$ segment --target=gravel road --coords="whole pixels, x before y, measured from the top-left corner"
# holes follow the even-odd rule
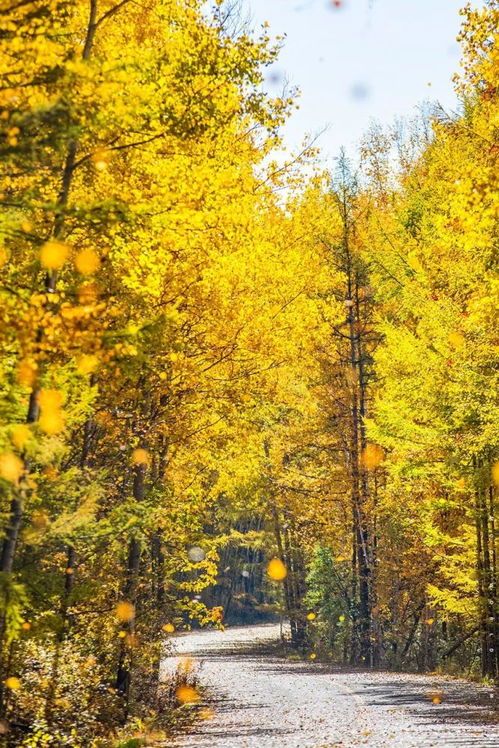
[[[202,631],[179,636],[175,642],[177,657],[167,657],[163,664],[163,678],[175,668],[181,657],[190,656],[196,659],[201,681],[212,695],[213,719],[197,722],[193,732],[179,738],[175,746],[185,748],[346,748],[364,745],[380,748],[408,748],[436,746],[460,746],[464,748],[499,748],[499,728],[496,693],[490,688],[479,687],[461,680],[410,674],[342,670],[316,661],[296,662],[278,656],[264,645],[279,638],[279,626],[267,625],[228,629],[224,632]]]

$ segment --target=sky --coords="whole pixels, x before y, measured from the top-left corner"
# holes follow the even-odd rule
[[[318,143],[327,160],[334,158],[343,145],[353,156],[355,146],[373,119],[386,124],[392,123],[395,117],[416,115],[419,103],[438,100],[447,111],[454,111],[458,107],[451,78],[459,67],[459,46],[456,40],[460,25],[459,10],[466,0],[243,0],[243,6],[253,28],[258,29],[261,23],[268,20],[272,36],[287,34],[277,65],[268,70],[265,87],[270,94],[279,95],[286,81],[301,90],[300,106],[284,129],[285,142],[288,149],[298,149],[306,133],[314,135],[327,126]]]

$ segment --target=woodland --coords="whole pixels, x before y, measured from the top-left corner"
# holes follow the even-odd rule
[[[197,690],[158,682],[161,653],[177,630],[283,617],[290,621],[292,646],[299,655],[362,667],[455,673],[493,683],[499,676],[498,519],[499,458],[498,404],[499,10],[496,0],[462,10],[461,63],[454,80],[461,104],[458,114],[428,106],[413,120],[368,130],[353,161],[341,153],[334,171],[325,171],[313,144],[282,162],[280,129],[298,102],[290,96],[272,97],[263,91],[264,73],[278,56],[281,40],[240,27],[232,8],[218,1],[210,11],[201,0],[2,0],[0,7],[0,351],[0,739],[7,746],[139,746],[130,735],[170,729]]]

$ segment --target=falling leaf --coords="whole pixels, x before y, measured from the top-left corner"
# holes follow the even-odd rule
[[[127,622],[133,619],[135,615],[135,608],[133,604],[126,601],[121,601],[116,607],[115,614],[119,621],[123,622]]]
[[[62,405],[64,400],[63,395],[59,390],[51,389],[47,389],[41,391],[38,395],[37,399],[39,405],[42,410],[54,410],[59,409]]]
[[[163,630],[168,633],[172,633],[176,630],[175,629],[174,625],[170,623],[167,623],[163,625]]]
[[[432,625],[434,623],[435,619],[433,618],[429,618],[425,620],[425,624],[430,625]]]
[[[21,682],[19,678],[11,676],[12,677],[8,677],[5,681],[5,685],[8,689],[13,690],[19,690],[21,687]]]
[[[316,653],[311,653],[310,655],[310,659],[316,659],[317,656]]]
[[[267,567],[267,573],[270,578],[275,581],[280,581],[284,580],[287,575],[287,571],[286,567],[282,561],[277,558],[273,558],[269,563]]]
[[[182,704],[199,702],[200,698],[198,692],[192,687],[186,685],[182,685],[177,688],[176,693],[177,700]]]
[[[316,614],[313,612],[311,612],[307,614],[307,619],[310,621],[312,621],[316,619]]]
[[[442,691],[432,691],[427,694],[427,696],[432,703],[437,705],[440,704],[443,699],[444,695]]]
[[[142,448],[138,448],[133,451],[132,456],[132,464],[137,465],[141,465],[145,466],[149,465],[150,460],[150,456],[148,451]]]
[[[63,413],[59,411],[42,412],[39,419],[38,424],[41,430],[48,435],[55,435],[59,433],[64,429],[65,423],[65,419]]]
[[[27,621],[25,621],[21,624],[21,628],[26,631],[30,630],[31,628],[31,623]]]
[[[40,261],[42,266],[50,270],[57,270],[66,262],[70,249],[69,245],[56,240],[50,240],[43,245],[40,251]]]
[[[27,360],[22,360],[19,364],[17,370],[17,379],[19,383],[23,386],[28,387],[32,387],[36,379],[37,373],[37,366],[29,361]]]
[[[78,253],[75,259],[75,265],[79,273],[83,275],[88,276],[95,274],[98,270],[100,266],[100,259],[98,255],[94,250],[88,249],[84,249]]]
[[[32,433],[29,427],[25,424],[17,424],[13,429],[11,433],[11,439],[14,446],[21,450],[22,450],[31,437]]]
[[[384,452],[382,448],[378,445],[370,443],[366,446],[362,452],[361,461],[364,467],[368,470],[374,469],[380,465],[384,458]]]
[[[0,454],[0,475],[3,479],[12,483],[17,483],[22,474],[24,468],[24,464],[20,458],[13,453],[6,453]]]
[[[99,360],[97,356],[93,354],[85,354],[79,358],[77,365],[77,370],[79,374],[86,375],[91,373],[95,371],[99,363]]]

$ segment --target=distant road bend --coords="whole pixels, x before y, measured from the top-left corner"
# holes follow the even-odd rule
[[[265,651],[264,645],[278,639],[280,627],[273,625],[229,628],[224,632],[208,630],[181,635],[176,641],[176,657],[167,657],[163,664],[163,675],[175,668],[180,657],[190,655],[197,661],[201,680],[213,698],[214,718],[198,722],[192,732],[180,737],[175,744],[179,748],[343,748],[366,745],[375,748],[417,748],[433,746],[460,746],[464,748],[499,748],[496,694],[494,688],[480,687],[463,681],[422,675],[341,670],[315,661],[290,661]]]

